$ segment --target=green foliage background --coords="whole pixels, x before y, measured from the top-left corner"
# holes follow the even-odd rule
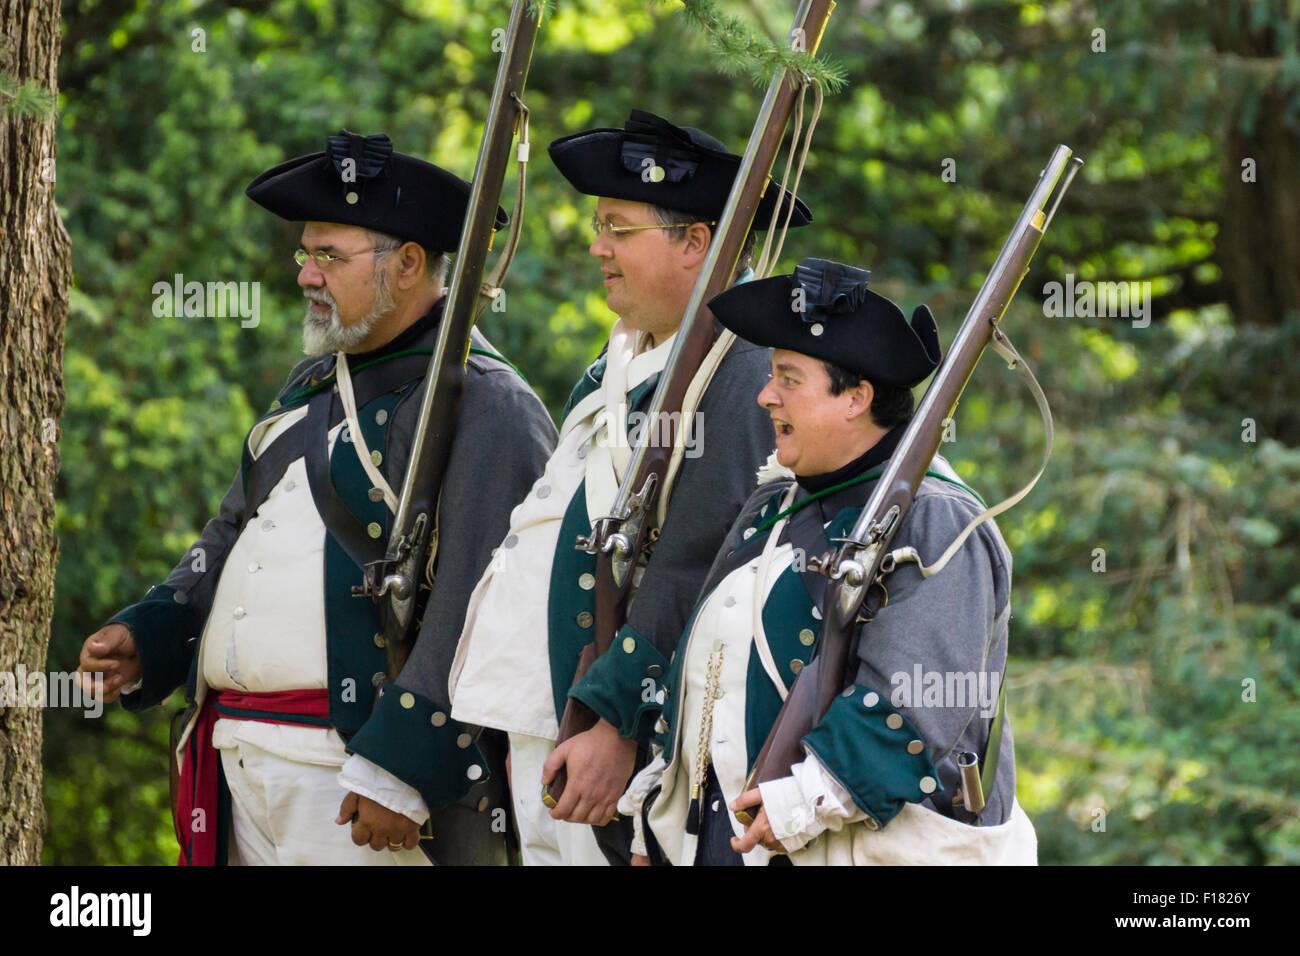
[[[821,50],[846,68],[847,87],[828,98],[801,190],[818,223],[789,236],[781,270],[812,254],[870,266],[874,287],[906,306],[928,301],[948,342],[1053,145],[1064,141],[1087,160],[1004,324],[1043,381],[1057,415],[1058,449],[1038,490],[999,522],[1016,558],[1010,691],[1020,799],[1037,826],[1043,863],[1300,863],[1299,630],[1300,430],[1282,362],[1300,348],[1300,313],[1242,314],[1243,283],[1226,268],[1234,250],[1219,236],[1225,210],[1299,172],[1260,161],[1256,182],[1242,182],[1240,142],[1295,141],[1300,123],[1300,62],[1293,0],[1104,2],[843,2],[833,17]],[[267,166],[315,149],[336,129],[389,133],[398,148],[469,175],[496,66],[491,30],[506,26],[506,1],[400,0],[361,5],[340,0],[68,0],[64,6],[57,197],[72,238],[76,282],[68,325],[58,529],[61,545],[50,669],[72,669],[83,637],[166,575],[215,508],[238,464],[241,438],[300,353],[301,300],[290,258],[298,232],[244,199],[243,187]],[[486,335],[527,374],[554,414],[611,324],[585,238],[592,202],[563,183],[541,146],[586,126],[619,126],[634,105],[704,129],[742,149],[763,91],[743,75],[726,75],[708,41],[673,5],[620,0],[562,0],[543,27],[529,82],[533,145],[529,211],[503,314],[486,313]],[[46,720],[46,863],[158,863],[174,861],[166,782],[165,712],[136,719],[113,706],[101,721],[52,710]],[[1035,468],[1042,440],[1028,399],[991,357],[967,390],[948,457],[987,498],[1012,492]],[[1045,315],[1043,285],[1069,274],[1089,280],[1147,279],[1154,295],[1152,324]],[[179,273],[188,279],[262,283],[262,320],[253,330],[232,319],[154,318],[152,285]],[[786,32],[794,4],[756,0],[716,5],[777,38]],[[941,177],[944,159],[955,160],[955,183]]]

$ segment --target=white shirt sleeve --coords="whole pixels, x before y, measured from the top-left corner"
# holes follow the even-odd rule
[[[340,769],[337,780],[344,789],[373,800],[390,810],[402,814],[422,826],[429,817],[429,812],[423,799],[417,790],[387,771],[358,754],[352,754]]]
[[[759,784],[763,807],[774,835],[789,852],[796,852],[826,830],[838,831],[841,827],[866,819],[868,815],[856,807],[848,791],[827,771],[815,754],[808,753],[805,760],[791,767],[791,776]]]

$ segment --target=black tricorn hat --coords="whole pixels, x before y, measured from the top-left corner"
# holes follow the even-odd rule
[[[600,128],[577,133],[553,141],[547,149],[555,165],[576,190],[585,194],[646,203],[699,216],[708,222],[720,218],[740,164],[740,157],[727,151],[724,143],[695,128],[674,126],[661,116],[633,109],[623,129]],[[767,229],[776,203],[780,200],[783,218],[788,209],[791,196],[782,186],[770,181],[755,214],[754,229]],[[805,226],[813,220],[810,210],[797,198],[789,226]]]
[[[924,304],[914,309],[910,326],[896,303],[868,289],[869,271],[823,259],[804,259],[793,273],[734,285],[707,303],[717,319],[739,337],[764,346],[793,351],[824,360],[858,374],[869,381],[910,388],[921,382],[937,368],[941,355],[935,319]]]
[[[259,175],[246,189],[247,196],[276,215],[291,221],[318,221],[360,226],[421,244],[428,252],[454,252],[458,247],[472,185],[442,168],[415,157],[393,151],[392,142],[386,134],[363,136],[342,129],[338,134],[328,137],[325,151],[293,158]],[[509,223],[507,214],[498,207],[494,229],[498,229]]]

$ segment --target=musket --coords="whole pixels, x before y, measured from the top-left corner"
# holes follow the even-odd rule
[[[580,680],[597,657],[607,652],[625,619],[634,571],[650,543],[656,497],[663,489],[678,429],[691,427],[681,420],[680,411],[686,391],[715,341],[715,318],[706,303],[729,286],[775,161],[801,82],[787,70],[779,72],[770,84],[680,326],[654,394],[648,420],[656,426],[643,429],[622,480],[609,515],[594,519],[591,534],[577,538],[576,548],[597,556],[594,592],[593,641],[583,649],[573,681]],[[805,51],[814,55],[835,4],[832,0],[801,0],[789,36],[802,40]],[[569,697],[559,728],[558,743],[595,726],[600,717],[579,700]],[[566,775],[563,767],[543,791],[543,801],[553,808],[565,787]]]
[[[795,679],[744,788],[791,775],[791,766],[805,759],[801,741],[822,720],[837,696],[854,680],[849,665],[863,626],[879,608],[885,576],[893,569],[889,545],[911,507],[916,492],[941,444],[945,420],[951,419],[962,392],[990,340],[1002,334],[998,327],[1056,210],[1082,160],[1071,161],[1071,149],[1057,146],[966,316],[921,403],[852,529],[837,548],[809,561],[809,567],[831,579],[823,599],[821,631],[814,656]],[[736,814],[746,824],[753,822],[751,813]]]
[[[527,109],[521,100],[544,5],[533,0],[514,0],[473,178],[467,211],[433,355],[430,360],[409,459],[384,557],[366,566],[364,584],[353,589],[353,594],[370,596],[378,602],[390,681],[398,676],[414,642],[418,589],[435,529],[436,511],[458,414],[472,327],[486,304],[496,296],[518,239],[524,193],[524,165],[527,160]],[[491,245],[498,206],[516,127],[521,129],[519,149],[520,182],[510,234],[489,282],[483,280],[485,261]]]

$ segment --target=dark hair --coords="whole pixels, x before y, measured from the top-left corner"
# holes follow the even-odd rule
[[[899,386],[871,382],[874,394],[869,410],[872,421],[880,427],[888,429],[910,422],[915,407],[914,398],[911,389]],[[861,375],[836,364],[823,360],[823,365],[830,379],[830,395],[839,395],[866,379]]]
[[[661,225],[680,227],[666,231],[673,241],[679,241],[685,237],[686,232],[685,227],[697,222],[705,222],[697,215],[658,206],[651,206],[656,218]],[[737,273],[753,266],[756,240],[755,234],[752,228],[743,242],[736,268]],[[711,239],[714,227],[710,227]]]

